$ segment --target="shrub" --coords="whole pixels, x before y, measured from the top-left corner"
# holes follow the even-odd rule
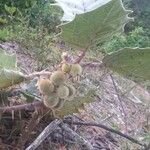
[[[107,53],[112,52],[125,47],[149,47],[150,45],[150,41],[149,37],[145,34],[145,32],[142,27],[136,27],[138,28],[134,28],[136,29],[132,31],[127,35],[117,35],[113,37],[110,41],[105,43],[103,46],[103,47]]]

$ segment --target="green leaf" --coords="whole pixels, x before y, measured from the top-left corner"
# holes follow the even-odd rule
[[[22,95],[25,97],[27,102],[33,102],[34,99],[35,101],[35,96],[36,98],[38,94],[39,96],[39,90],[37,88],[37,82],[38,78],[34,78],[34,79],[30,81],[30,83],[25,84],[27,85],[22,86],[21,91]]]
[[[8,37],[10,37],[10,34],[8,29],[4,28],[2,29],[0,29],[0,41],[7,41]]]
[[[0,49],[0,69],[4,69],[2,68],[9,69],[16,69],[17,67],[16,60],[16,56],[14,55],[10,55],[6,54],[3,50]]]
[[[115,72],[119,73],[119,74],[136,82],[140,83],[147,80],[150,80],[150,48],[133,48],[135,49],[129,48],[125,48],[123,49],[118,51],[110,54],[111,55],[106,55],[103,60],[103,64],[104,63],[106,67],[108,67]]]
[[[122,31],[125,24],[130,20],[132,19],[128,17],[128,14],[132,11],[129,11],[125,10],[122,4],[121,0],[111,0],[111,1],[92,11],[87,12],[82,14],[77,14],[74,20],[68,23],[67,23],[60,25],[62,32],[60,36],[64,41],[77,47],[86,49],[87,48],[93,44],[98,42],[102,42],[106,40],[106,39],[110,39],[111,36],[118,32]]]
[[[8,24],[7,23],[7,19],[0,17],[0,25]]]
[[[5,52],[0,49],[0,89],[6,88],[15,84],[22,82],[24,79],[24,75],[18,71],[17,66],[16,60],[16,56],[14,55],[9,55],[5,53]]]
[[[10,14],[11,15],[13,15],[16,11],[16,7],[10,7],[5,4],[5,8],[6,12]]]
[[[23,74],[17,71],[9,70],[5,69],[1,69],[0,72],[0,89],[6,88],[15,84],[22,82],[24,79],[24,78]]]
[[[96,91],[90,90],[89,91],[84,97],[78,97],[74,99],[71,101],[66,101],[64,105],[60,110],[56,111],[56,116],[63,118],[64,116],[69,115],[74,113],[78,113],[79,111],[79,109],[84,109],[84,104],[86,104],[94,102],[94,98],[95,92]]]

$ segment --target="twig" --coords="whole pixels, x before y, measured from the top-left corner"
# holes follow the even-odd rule
[[[104,66],[105,65],[101,62],[84,62],[80,64],[83,66],[81,67],[85,67],[96,68],[103,68]]]
[[[32,115],[32,116],[25,128],[23,129],[20,135],[22,136],[20,137],[17,146],[18,144],[18,148],[23,149],[25,148],[25,144],[30,138],[32,132],[39,122],[41,120],[38,119],[40,115],[35,111]]]
[[[120,105],[122,109],[121,116],[123,111],[124,117],[124,118],[126,130],[127,132],[127,123],[126,116],[127,116],[123,106],[122,99],[120,95],[119,94],[119,90],[118,92],[117,86],[112,75],[111,73],[110,75],[111,79],[116,93],[118,99],[120,103]]]
[[[38,76],[45,75],[49,76],[53,73],[51,71],[47,71],[43,70],[44,71],[36,72],[26,75],[24,75],[25,79],[29,80],[34,78]],[[100,68],[104,67],[104,64],[101,62],[97,63],[99,62],[85,62],[81,64],[83,67],[100,67]],[[85,55],[85,51],[83,51],[78,57],[75,61],[74,59],[74,63],[78,63],[83,59]],[[60,63],[56,68],[58,67],[59,69],[60,65]]]
[[[86,51],[84,50],[83,49],[81,54],[80,52],[80,54],[76,60],[75,59],[74,63],[80,63],[83,58],[84,58]]]
[[[83,146],[85,146],[83,147],[87,150],[93,150],[93,146],[85,139],[81,136],[79,135],[74,131],[67,126],[68,125],[62,124],[61,128],[65,131],[66,131],[73,136],[76,141],[77,144]]]
[[[39,72],[36,72],[26,75],[23,76],[28,80],[32,79],[32,78],[43,75],[48,75],[49,76],[53,73],[49,71],[43,71]]]
[[[43,106],[43,103],[40,101],[36,101],[32,103],[30,103],[19,105],[12,106],[8,107],[9,106],[4,107],[0,107],[0,112],[8,112],[20,110],[26,109],[27,110],[33,109],[35,107],[39,107]]]
[[[117,87],[112,75],[110,73],[110,75],[114,88],[119,101],[120,101],[120,104],[123,111],[124,115],[126,115],[125,112],[122,102],[122,99],[119,94],[118,91]]]
[[[77,125],[93,126],[99,127],[111,132],[121,136],[129,140],[134,143],[139,144],[137,145],[144,146],[145,148],[146,145],[135,139],[130,136],[127,135],[117,130],[115,130],[106,126],[102,124],[100,124],[89,122],[81,122],[77,121],[79,122],[75,121],[64,120],[63,122],[65,123]]]
[[[24,150],[34,150],[49,136],[60,124],[61,122],[62,121],[57,119],[55,120],[48,125],[42,132],[35,140],[34,142],[30,144],[31,145]]]
[[[42,70],[44,71],[36,72],[23,76],[27,79],[31,79],[38,76],[45,75],[50,75],[53,73],[50,71],[46,71]],[[104,67],[104,64],[101,62],[84,62],[80,64],[84,67]],[[80,54],[76,60],[74,60],[74,63],[78,63],[82,60],[85,55],[85,54],[84,50],[83,53],[81,55]]]
[[[26,75],[23,76],[28,80],[29,80],[38,76],[44,75],[48,75],[49,76],[53,73],[49,71],[43,71],[39,72],[36,72]],[[100,68],[104,67],[103,63],[101,62],[97,63],[99,62],[85,62],[81,64],[83,67],[100,67]],[[85,54],[84,50],[83,52],[75,61],[74,59],[74,63],[78,63],[82,60],[85,55]],[[59,65],[61,64],[57,65],[60,67]]]

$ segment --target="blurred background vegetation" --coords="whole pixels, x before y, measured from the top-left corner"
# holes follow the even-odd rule
[[[133,12],[130,16],[130,17],[134,17],[134,21],[129,23],[125,26],[125,30],[124,34],[120,35],[115,35],[110,41],[106,42],[103,46],[106,51],[107,52],[111,52],[119,49],[125,47],[150,47],[150,4],[149,0],[123,0],[124,5],[126,9],[132,10]]]
[[[44,58],[43,57],[43,51],[45,52],[49,51],[53,33],[56,33],[56,25],[60,24],[60,20],[62,13],[60,10],[50,6],[50,3],[54,3],[54,0],[23,0],[25,1],[19,0],[1,0],[0,3],[0,41],[3,42],[8,41],[12,41],[16,42],[20,44],[28,50],[31,51],[31,50],[36,52],[39,57],[41,53],[42,55],[40,59]],[[149,0],[123,0],[124,6],[125,4],[126,9],[134,10],[130,17],[134,17],[135,21],[128,23],[125,27],[125,31],[123,34],[115,35],[112,39],[108,39],[105,43],[99,43],[96,45],[96,49],[98,52],[99,47],[104,49],[105,52],[112,52],[124,47],[150,47],[150,5]]]
[[[55,59],[55,57],[57,57],[56,53],[59,53],[58,52],[51,48],[53,39],[52,37],[53,33],[56,33],[56,26],[60,23],[60,19],[63,13],[60,9],[49,5],[55,1],[51,0],[27,0],[21,1],[23,0],[1,0],[0,3],[0,42],[11,42],[19,44],[23,49],[26,52],[34,55],[38,62],[38,70],[40,70],[46,67],[47,67],[46,60],[47,59],[52,59],[50,58],[46,58],[50,56],[52,57],[54,61],[59,59]],[[47,55],[50,54],[52,55]]]

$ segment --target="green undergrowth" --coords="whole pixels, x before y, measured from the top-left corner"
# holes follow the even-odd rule
[[[8,1],[4,1],[0,2],[1,13],[0,18],[0,43],[7,42],[13,42],[17,43],[21,47],[21,51],[23,51],[32,55],[38,63],[38,65],[37,69],[40,70],[44,69],[58,62],[58,61],[60,57],[60,53],[58,49],[57,48],[53,48],[55,43],[54,42],[54,34],[56,34],[56,26],[60,24],[60,18],[62,14],[62,10],[61,12],[60,9],[52,7],[50,4],[54,1],[50,0],[46,1],[37,0],[31,1],[25,1],[25,3],[23,3],[19,0],[20,1],[14,1],[10,2]]]

